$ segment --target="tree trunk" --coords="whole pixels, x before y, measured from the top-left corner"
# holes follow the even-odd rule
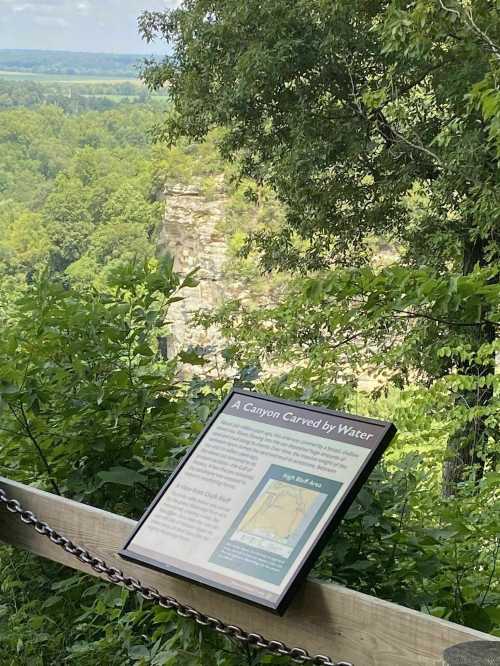
[[[484,417],[480,416],[461,425],[449,438],[443,469],[443,496],[450,496],[454,494],[458,483],[472,476],[477,482],[482,477],[488,454],[487,447],[488,438],[490,433]],[[455,400],[457,406],[472,408],[479,406],[488,406],[493,397],[493,388],[489,384],[458,393]],[[466,275],[472,272],[476,264],[485,266],[484,247],[483,242],[479,239],[474,242],[466,242],[464,249],[463,274]],[[469,343],[473,351],[478,350],[483,344],[495,341],[495,328],[490,324],[485,324],[472,328],[464,337],[464,342]],[[495,356],[493,355],[486,363],[464,362],[457,367],[459,374],[476,378],[492,376],[495,372]],[[481,313],[481,318],[487,318],[487,307]]]

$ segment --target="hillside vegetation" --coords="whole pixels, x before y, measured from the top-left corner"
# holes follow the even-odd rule
[[[315,576],[500,636],[499,388],[496,358],[500,325],[498,163],[500,21],[488,3],[481,3],[471,19],[467,3],[455,2],[451,10],[423,0],[410,4],[220,0],[209,15],[203,0],[193,0],[169,12],[145,13],[140,24],[145,38],[169,40],[177,56],[149,66],[144,76],[150,92],[170,92],[166,108],[145,99],[113,99],[113,92],[87,91],[90,108],[69,104],[65,86],[45,92],[8,83],[0,91],[0,474],[135,518],[139,516],[233,383],[266,393],[395,421],[399,434],[322,553],[314,572]],[[243,649],[124,590],[1,547],[0,662],[12,666],[86,665],[223,666],[289,665],[287,659]],[[227,236],[234,272],[249,282],[274,281],[279,270],[288,276],[264,306],[251,299],[227,299],[219,309],[196,313],[196,322],[219,327],[224,342],[223,365],[206,350],[190,349],[165,360],[157,342],[169,331],[169,308],[198,282],[196,273],[176,275],[171,258],[158,256],[157,237],[165,203],[159,200],[165,184],[196,185],[208,198],[223,191],[228,201],[220,228]],[[370,374],[374,391],[361,391],[359,377]],[[178,373],[181,361],[194,367],[188,379]]]

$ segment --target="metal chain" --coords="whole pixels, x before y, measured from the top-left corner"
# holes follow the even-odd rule
[[[107,565],[104,560],[91,554],[87,549],[74,543],[41,520],[32,512],[24,509],[18,500],[9,498],[4,490],[0,488],[0,504],[8,511],[17,515],[23,523],[29,526],[84,564],[90,566],[97,574],[105,576],[112,583],[122,585],[129,590],[139,593],[146,600],[151,601],[166,609],[174,610],[179,617],[191,619],[202,627],[208,627],[220,634],[239,643],[277,655],[288,657],[295,663],[317,666],[354,666],[349,661],[333,662],[330,657],[323,655],[311,655],[306,649],[298,647],[289,647],[279,640],[269,640],[257,633],[246,632],[238,626],[227,624],[215,617],[209,616],[187,605],[181,603],[173,597],[162,595],[157,589],[145,586],[138,580],[125,574],[119,569]]]

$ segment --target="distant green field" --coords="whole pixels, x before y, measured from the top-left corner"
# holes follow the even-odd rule
[[[123,76],[119,77],[115,76],[75,75],[47,74],[25,72],[21,72],[6,70],[0,70],[0,78],[4,78],[10,80],[29,80],[37,82],[61,82],[84,83],[117,83],[138,81],[137,77],[129,76]]]

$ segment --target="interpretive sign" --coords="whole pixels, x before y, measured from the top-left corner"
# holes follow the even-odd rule
[[[336,412],[318,407],[311,407],[242,390],[235,390],[230,393],[142,518],[120,555],[125,558],[229,594],[280,613],[286,609],[296,586],[309,571],[329,535],[338,524],[397,430],[391,423]]]

